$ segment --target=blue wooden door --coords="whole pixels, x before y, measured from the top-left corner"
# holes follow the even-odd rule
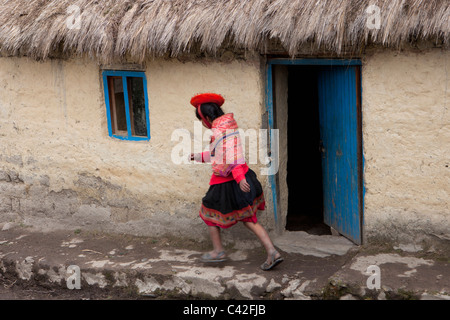
[[[357,67],[353,66],[330,66],[320,68],[318,76],[319,109],[322,162],[324,209],[324,222],[357,244],[361,244],[361,213],[360,190],[361,186],[359,182],[358,157],[358,102],[357,104],[359,85]]]

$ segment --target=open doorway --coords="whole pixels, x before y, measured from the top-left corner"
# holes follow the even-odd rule
[[[279,159],[280,169],[277,174],[270,177],[274,207],[274,218],[278,227],[282,227],[289,231],[304,231],[316,235],[331,234],[331,228],[357,244],[362,244],[363,234],[364,185],[363,176],[363,154],[361,100],[361,60],[305,59],[292,60],[280,58],[275,58],[268,61],[267,76],[267,102],[268,128],[280,130]]]
[[[288,66],[288,123],[287,134],[288,138],[287,185],[289,190],[286,223],[286,230],[293,231],[305,231],[309,233],[318,235],[331,234],[330,227],[324,223],[323,206],[323,195],[320,134],[318,95],[318,66]]]

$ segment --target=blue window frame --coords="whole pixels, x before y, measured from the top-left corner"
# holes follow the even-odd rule
[[[109,136],[117,139],[137,141],[150,140],[150,127],[146,76],[144,72],[106,70],[104,70],[102,74],[107,115]]]

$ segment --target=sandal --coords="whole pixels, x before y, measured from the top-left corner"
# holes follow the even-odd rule
[[[202,255],[201,260],[203,262],[221,262],[226,261],[226,256],[224,251],[218,253],[216,257],[214,259],[209,252]]]
[[[281,256],[275,259],[275,257],[278,253],[279,254],[276,250],[271,256],[271,262],[269,263],[268,264],[266,260],[260,267],[261,269],[265,271],[271,270],[273,268],[277,265],[284,261],[284,260]]]

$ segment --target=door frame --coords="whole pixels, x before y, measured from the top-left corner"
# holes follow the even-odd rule
[[[360,243],[363,244],[364,208],[364,197],[365,193],[364,180],[364,156],[363,147],[362,124],[362,63],[360,59],[312,59],[304,58],[300,59],[278,58],[268,58],[266,64],[265,87],[266,105],[267,125],[270,133],[270,129],[277,129],[275,126],[275,115],[274,98],[273,65],[297,66],[306,65],[313,66],[358,66],[357,70],[356,85],[360,88],[357,90],[357,130],[358,166],[357,170],[358,174],[358,185],[360,216],[360,232],[361,236]],[[274,215],[275,227],[279,232],[285,228],[281,224],[281,217],[279,214],[278,209],[280,205],[278,174],[270,175],[269,178],[270,187],[272,194],[273,211]]]

